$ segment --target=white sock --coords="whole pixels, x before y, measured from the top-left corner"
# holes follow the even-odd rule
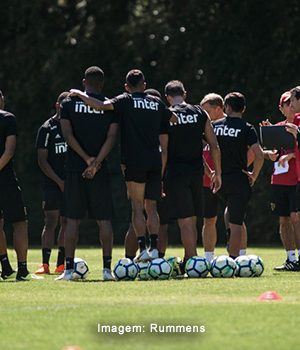
[[[246,249],[240,249],[239,254],[239,256],[243,256],[246,255]]]
[[[290,250],[288,251],[287,252],[287,256],[288,260],[292,262],[296,262],[297,261],[296,258],[295,250]]]
[[[211,262],[213,260],[214,256],[214,252],[205,252],[205,257],[208,262]]]

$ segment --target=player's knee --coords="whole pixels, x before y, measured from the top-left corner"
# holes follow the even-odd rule
[[[212,217],[210,218],[204,218],[204,226],[208,227],[215,226],[217,218],[216,217]]]
[[[293,224],[294,223],[298,223],[300,222],[300,218],[297,213],[293,212],[290,214],[290,218]]]
[[[290,221],[292,218],[288,216],[281,216],[279,219],[279,223],[282,225],[291,223],[290,222]]]

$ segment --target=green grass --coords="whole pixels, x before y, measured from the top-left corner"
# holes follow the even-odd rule
[[[0,284],[0,350],[59,350],[68,345],[77,345],[83,350],[106,349],[141,350],[170,349],[264,349],[290,349],[298,347],[298,317],[300,309],[300,273],[276,273],[272,271],[273,266],[282,263],[285,257],[282,249],[269,249],[255,248],[247,251],[261,256],[265,263],[265,272],[260,278],[238,279],[215,279],[211,278],[192,280],[115,282],[105,283],[101,282],[101,258],[100,249],[78,249],[76,255],[88,261],[91,272],[86,282],[56,282],[52,274],[41,281],[17,283],[7,281]],[[181,334],[156,334],[148,332],[149,323],[168,324],[178,324],[205,325],[205,333]],[[97,323],[115,325],[145,325],[145,333],[120,335],[114,334],[109,335],[97,333]],[[274,290],[282,296],[282,301],[263,302],[258,301],[258,296],[268,290]],[[40,260],[40,250],[29,250],[29,268],[34,272]],[[167,255],[182,255],[182,248],[170,248]],[[123,249],[114,249],[114,262],[123,255]],[[52,251],[53,269],[56,252]],[[225,253],[224,249],[218,249],[217,254]],[[10,250],[10,257],[15,255]]]

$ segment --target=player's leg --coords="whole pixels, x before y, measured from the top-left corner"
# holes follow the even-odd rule
[[[159,229],[157,245],[158,249],[158,254],[160,258],[164,258],[168,243],[168,224],[160,224],[160,228]]]
[[[112,215],[112,197],[109,174],[106,166],[103,166],[96,174],[92,180],[86,180],[85,184],[86,188],[86,193],[88,205],[88,211],[89,217],[96,220],[99,228],[99,238],[102,246],[103,258],[103,280],[115,280],[111,272],[112,251],[113,241],[113,231],[111,223]]]
[[[66,223],[66,219],[64,216],[60,216],[60,228],[57,240],[58,250],[57,260],[56,265],[55,273],[61,273],[64,271],[65,255],[65,237]]]
[[[65,190],[64,194],[65,198],[65,215],[66,219],[65,238],[64,242],[65,244],[65,269],[63,274],[59,276],[56,280],[71,280],[74,268],[74,260],[76,247],[79,235],[79,226],[81,221],[84,217],[86,213],[87,209],[87,202],[85,190],[85,185],[84,181],[89,181],[83,179],[80,173],[71,172],[67,174],[65,182]]]
[[[247,228],[245,222],[243,222],[242,229],[241,243],[240,247],[239,256],[241,256],[246,255],[247,245]]]
[[[213,260],[214,256],[214,250],[216,245],[217,239],[217,232],[216,228],[217,216],[217,212],[218,202],[217,197],[209,188],[203,187],[203,218],[202,237],[203,245],[206,258],[209,262]]]
[[[195,218],[193,217],[189,217],[185,218],[181,218],[177,220],[180,230],[181,235],[181,239],[184,249],[184,260],[187,261],[190,257],[198,255],[197,254],[196,242],[195,235]]]
[[[6,279],[13,275],[15,271],[13,270],[8,257],[7,250],[7,245],[6,238],[4,230],[4,222],[2,218],[0,218],[0,253],[1,273],[1,278]]]
[[[110,220],[102,220],[98,221],[97,219],[97,223],[99,228],[99,239],[102,246],[103,258],[103,278],[105,281],[114,280],[114,278],[111,272],[112,253],[113,243],[113,232],[111,222]]]
[[[41,238],[42,244],[42,263],[39,268],[36,272],[36,274],[50,274],[49,264],[51,252],[52,248],[54,244],[55,232],[56,227],[58,223],[59,217],[60,214],[58,210],[44,210],[44,225]]]
[[[227,186],[227,193],[228,201],[227,199],[229,218],[230,235],[228,249],[229,254],[232,258],[236,258],[239,255],[242,244],[243,226],[244,220],[246,213],[247,205],[251,195],[251,189],[249,185],[248,179],[242,174],[225,180],[225,186]]]
[[[150,239],[150,243],[149,254],[153,259],[158,257],[158,251],[157,246],[158,236],[160,224],[157,208],[156,200],[146,199],[145,200],[145,209],[147,216],[146,224],[148,231]]]
[[[300,264],[300,219],[296,212],[292,212],[290,215],[292,225],[294,229],[294,238],[295,246],[298,251],[298,264]]]
[[[130,197],[132,209],[132,223],[136,236],[138,244],[140,251],[140,259],[145,259],[150,258],[146,249],[146,222],[144,214],[144,203],[145,183],[139,183],[131,181],[127,181],[126,184],[128,193]]]
[[[138,250],[138,245],[135,232],[132,224],[130,223],[128,230],[125,236],[125,243],[124,241],[125,249],[125,257],[130,259],[132,260],[135,258],[137,250]]]

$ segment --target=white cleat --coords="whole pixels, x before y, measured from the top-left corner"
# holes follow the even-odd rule
[[[59,277],[55,278],[55,280],[62,280],[69,281],[73,279],[73,274],[74,270],[72,269],[67,269],[69,270],[65,270]]]
[[[134,262],[149,261],[152,259],[149,254],[147,250],[145,248],[139,255],[134,258]]]
[[[104,268],[103,271],[103,281],[115,281],[115,278],[111,270],[107,268]]]
[[[158,249],[154,248],[155,249],[150,249],[148,250],[148,254],[150,258],[151,259],[153,260],[158,258],[159,256],[159,254]]]

